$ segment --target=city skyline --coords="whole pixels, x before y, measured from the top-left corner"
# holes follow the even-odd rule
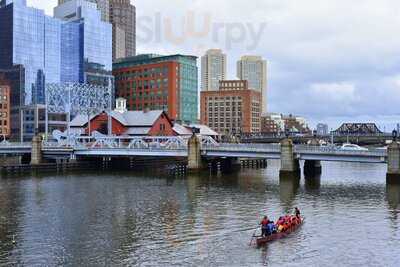
[[[217,3],[193,1],[189,3],[154,1],[150,2],[137,0],[132,3],[137,6],[138,19],[151,29],[157,18],[165,19],[170,18],[175,25],[187,17],[188,12],[195,10],[198,23],[204,20],[204,15],[209,14],[213,23],[252,23],[257,34],[257,24],[266,23],[257,47],[251,51],[247,51],[247,45],[253,43],[249,38],[227,49],[221,37],[217,43],[207,38],[189,38],[181,45],[162,38],[160,43],[156,37],[145,43],[137,41],[137,53],[156,51],[162,54],[172,54],[176,52],[201,56],[208,48],[222,48],[230,58],[227,79],[235,78],[236,60],[245,54],[259,55],[269,61],[269,92],[268,111],[275,112],[299,114],[308,118],[313,126],[325,120],[332,127],[339,126],[342,121],[375,121],[383,127],[392,128],[400,119],[400,115],[395,106],[400,100],[399,76],[397,59],[399,38],[391,35],[400,23],[393,13],[400,4],[390,0],[386,4],[369,1],[369,5],[359,5],[340,0],[322,5],[317,1],[308,0],[303,6],[287,1],[259,1],[250,6],[243,2],[221,1]],[[27,0],[29,4],[44,8],[49,12],[57,1]],[[179,36],[182,26],[175,27],[175,35]],[[138,36],[144,36],[143,30],[138,26]],[[171,10],[168,6],[180,6]],[[209,6],[215,7],[210,11]]]

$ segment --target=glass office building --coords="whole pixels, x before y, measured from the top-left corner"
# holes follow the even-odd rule
[[[45,15],[43,11],[26,6],[26,1],[22,0],[3,0],[0,4],[0,52],[0,68],[11,68],[15,65],[23,65],[25,69],[25,83],[23,104],[27,105],[36,104],[44,104],[45,98],[45,83],[56,83],[60,82],[60,58],[60,49],[61,21]]]
[[[85,69],[85,64],[90,64],[94,63],[104,66],[104,70],[108,71],[112,71],[112,26],[110,23],[102,21],[101,17],[101,13],[97,8],[96,4],[82,0],[71,0],[60,5],[54,8],[54,16],[57,18],[69,23],[79,24],[79,47],[82,54],[82,59],[83,69]],[[73,34],[78,34],[75,30]]]
[[[95,4],[80,0],[73,0],[54,9],[64,13],[65,17],[55,11],[56,18],[45,15],[44,11],[26,6],[26,0],[0,0],[0,70],[16,81],[11,88],[12,110],[12,119],[15,123],[11,135],[19,134],[21,139],[28,140],[34,135],[36,130],[42,131],[41,111],[46,100],[45,91],[46,83],[85,83],[94,80],[86,72],[93,73],[93,63],[104,67],[103,71],[95,71],[95,75],[104,75],[107,79],[96,76],[96,82],[105,80],[109,81],[109,86],[113,89],[112,68],[112,27],[110,23],[103,22]],[[15,78],[10,73],[21,75]],[[17,72],[15,66],[19,66]]]

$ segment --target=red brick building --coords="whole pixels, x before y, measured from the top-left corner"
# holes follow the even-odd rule
[[[6,81],[2,80],[0,80],[0,135],[5,137],[9,137],[10,135],[10,87]]]
[[[218,91],[205,91],[201,92],[201,123],[206,125],[215,131],[222,135],[238,135],[244,133],[253,133],[260,132],[261,100],[261,93],[257,91],[247,89],[239,90],[237,89],[229,90],[225,89]]]
[[[175,55],[171,56],[142,55],[117,60],[113,65],[113,74],[115,78],[116,96],[127,99],[127,106],[128,110],[142,110],[146,109],[155,110],[164,110],[172,120],[179,120],[193,123],[197,121],[198,111],[198,93],[196,57],[192,56]]]
[[[123,112],[115,111],[111,111],[111,125],[113,135],[146,136],[171,136],[175,135],[173,128],[173,124],[166,113],[163,111],[157,110],[159,111],[127,111]],[[79,115],[71,121],[71,131],[81,134],[87,135],[90,128],[90,133],[96,131],[104,134],[108,134],[108,116],[105,112],[100,114],[90,117],[90,127],[88,127],[88,116]]]

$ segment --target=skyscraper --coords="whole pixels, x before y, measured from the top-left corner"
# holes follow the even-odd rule
[[[43,10],[27,7],[26,0],[1,0],[0,5],[0,73],[9,81],[11,90],[10,96],[11,104],[11,133],[13,139],[30,140],[36,131],[44,132],[45,89],[46,83],[58,84],[66,82],[79,83],[87,82],[96,84],[113,86],[113,78],[111,74],[112,66],[112,24],[101,21],[101,16],[95,4],[81,0],[73,0],[56,8],[57,19],[45,15]],[[61,16],[63,11],[67,16]]]
[[[97,5],[98,11],[99,9],[101,13],[101,17],[103,21],[108,22],[110,21],[109,14],[109,0],[87,0],[85,1],[96,3]],[[70,0],[58,0],[58,5],[61,5],[65,3],[65,2],[72,1]]]
[[[83,0],[89,2],[96,3],[101,15],[103,21],[112,23],[113,29],[112,35],[113,39],[112,50],[113,61],[119,58],[134,56],[136,55],[136,7],[130,3],[130,0]],[[73,0],[58,0],[59,5]]]
[[[241,80],[248,80],[249,84],[249,88],[261,92],[262,104],[262,112],[264,115],[267,111],[267,62],[259,56],[243,56],[237,63],[237,77]]]
[[[93,69],[93,64],[97,64],[96,69],[100,66],[106,71],[112,72],[112,27],[110,23],[101,20],[101,13],[97,9],[96,4],[83,0],[71,0],[54,8],[54,16],[69,23],[74,23],[73,26],[69,26],[62,38],[69,46],[63,51],[71,55],[63,57],[66,61],[78,61],[80,65],[80,69],[83,69],[83,73],[80,74],[80,82],[85,82],[88,69]]]
[[[130,2],[130,0],[109,0],[110,12],[110,21],[113,26],[113,60],[120,58],[127,57],[136,56],[136,8]]]
[[[201,91],[214,91],[218,90],[219,86],[219,81],[227,79],[226,78],[227,62],[226,58],[226,54],[222,53],[222,50],[218,49],[209,49],[206,53],[201,59]]]

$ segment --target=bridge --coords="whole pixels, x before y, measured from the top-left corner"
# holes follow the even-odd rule
[[[392,134],[382,133],[380,134],[337,134],[329,135],[317,136],[317,138],[326,142],[331,142],[333,138],[333,143],[344,143],[349,142],[354,144],[365,145],[385,145],[387,140],[392,140]],[[246,143],[278,143],[287,137],[284,135],[270,135],[256,134],[254,135],[245,135],[241,137],[241,142]],[[290,136],[294,143],[299,144],[306,144],[310,141],[316,137],[310,135],[306,136],[299,135],[297,136]]]
[[[260,159],[281,159],[281,174],[288,174],[298,173],[300,169],[299,160],[305,160],[304,172],[321,172],[320,161],[375,163],[388,164],[388,174],[395,174],[400,176],[400,145],[387,149],[375,149],[348,151],[333,147],[323,147],[316,145],[294,145],[291,139],[285,139],[278,144],[242,144],[218,143],[212,138],[193,135],[192,137],[166,136],[149,137],[107,136],[78,136],[68,139],[60,139],[56,141],[44,141],[35,137],[32,143],[0,143],[0,155],[22,155],[31,154],[31,164],[39,164],[44,160],[78,160],[88,158],[146,157],[159,158],[165,157],[174,158],[184,158],[188,160],[188,168],[193,170],[204,168],[206,162],[210,162],[222,159],[230,166],[237,164],[237,160],[241,158]]]

